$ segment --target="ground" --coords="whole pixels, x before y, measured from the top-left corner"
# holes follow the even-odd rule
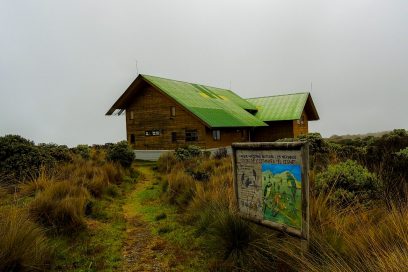
[[[126,223],[126,234],[122,251],[123,261],[123,271],[200,271],[202,266],[198,257],[202,254],[197,243],[200,241],[194,240],[190,240],[192,228],[177,223],[178,219],[178,214],[174,207],[166,204],[160,198],[160,189],[158,181],[154,173],[148,165],[138,166],[138,169],[141,173],[141,177],[135,185],[132,191],[127,197],[123,208],[123,212]]]
[[[139,162],[135,166],[140,175],[136,182],[125,182],[121,185],[119,195],[108,197],[95,201],[92,214],[87,219],[87,227],[74,235],[65,236],[61,235],[53,236],[53,242],[56,250],[56,261],[53,267],[53,271],[206,271],[205,252],[201,238],[196,238],[194,227],[181,222],[182,216],[175,207],[161,199],[161,189],[158,177],[152,169],[152,164]]]

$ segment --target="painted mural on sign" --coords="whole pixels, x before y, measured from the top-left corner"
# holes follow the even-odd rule
[[[302,199],[301,166],[302,165],[262,163],[262,192],[263,214],[263,219],[292,227],[297,229],[301,229],[302,219]]]

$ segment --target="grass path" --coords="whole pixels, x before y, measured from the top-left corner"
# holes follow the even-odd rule
[[[168,243],[156,235],[153,235],[148,223],[142,219],[143,215],[138,212],[138,198],[139,194],[145,190],[154,179],[152,172],[149,167],[145,166],[138,169],[141,171],[142,175],[132,192],[127,199],[123,207],[124,217],[126,221],[126,236],[123,249],[122,248],[123,262],[123,271],[168,271],[169,269],[165,262],[162,260],[165,255],[170,253]]]
[[[140,165],[136,168],[141,172],[141,176],[136,184],[124,201],[123,210],[124,217],[126,221],[126,232],[122,249],[123,271],[205,271],[203,261],[205,257],[200,245],[200,239],[194,238],[194,231],[193,227],[179,223],[180,216],[174,207],[165,203],[160,198],[161,193],[158,179],[149,165]]]

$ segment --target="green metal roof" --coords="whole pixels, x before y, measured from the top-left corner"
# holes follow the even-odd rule
[[[254,105],[229,90],[202,85],[167,79],[146,75],[141,75],[145,80],[171,97],[211,127],[251,127],[266,126],[268,125],[245,110],[257,110]]]
[[[258,111],[255,115],[257,118],[263,121],[272,121],[289,120],[293,120],[300,119],[302,113],[305,107],[309,95],[308,91],[304,93],[300,93],[274,96],[254,98],[247,99],[247,101],[253,104],[257,107]]]

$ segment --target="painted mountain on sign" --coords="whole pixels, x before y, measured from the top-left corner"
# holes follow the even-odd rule
[[[263,200],[263,215],[264,219],[277,223],[289,226],[300,230],[302,214],[301,203],[302,199],[301,192],[302,187],[301,180],[301,165],[288,165],[264,163],[262,166],[262,178]]]

